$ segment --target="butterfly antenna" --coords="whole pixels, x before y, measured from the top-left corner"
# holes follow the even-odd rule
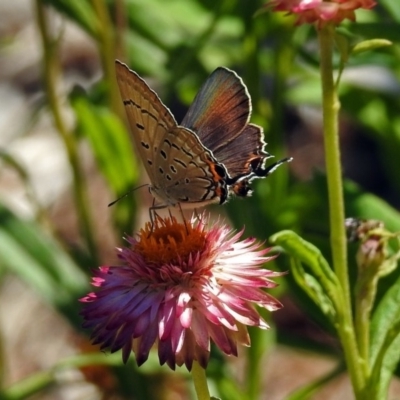
[[[138,189],[143,188],[141,187],[149,186],[149,184],[144,184],[130,190],[126,193],[121,196],[115,200],[108,204],[108,207],[110,207],[112,206],[122,199]]]
[[[291,162],[293,159],[292,157],[288,157],[274,163],[269,166],[265,168],[263,168],[259,167],[253,170],[254,175],[258,177],[265,177],[269,175],[273,172],[281,165],[287,162]]]

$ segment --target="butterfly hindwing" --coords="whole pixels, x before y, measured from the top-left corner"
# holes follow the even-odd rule
[[[216,159],[225,166],[230,176],[235,177],[251,173],[254,169],[262,167],[265,161],[270,155],[264,151],[263,131],[260,126],[252,124],[248,124],[239,135],[232,140],[224,149],[215,151],[213,153]]]
[[[216,161],[211,152],[204,148],[195,134],[183,127],[177,127],[166,136],[161,144],[159,155],[155,161],[158,166],[157,175],[158,189],[168,197],[169,202],[177,201],[181,203],[205,203],[225,199],[227,192],[224,181],[227,175],[224,167]]]

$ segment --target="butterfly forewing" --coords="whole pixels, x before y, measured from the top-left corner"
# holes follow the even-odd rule
[[[234,72],[226,68],[220,67],[213,72],[201,88],[183,121],[182,124],[197,133],[202,143],[210,149],[217,160],[225,166],[230,177],[234,181],[246,175],[251,175],[254,168],[259,168],[270,155],[264,151],[263,129],[255,124],[248,124],[251,112],[251,101],[246,87],[241,78]]]
[[[141,156],[145,167],[151,181],[154,182],[156,166],[154,162],[155,152],[159,149],[159,145],[164,136],[177,125],[175,119],[168,109],[161,101],[156,93],[147,85],[145,81],[132,71],[125,65],[117,61],[116,68],[117,81],[125,108],[128,120],[137,149]]]
[[[231,141],[240,134],[249,121],[251,110],[251,101],[245,85],[239,76],[234,72],[226,68],[219,67],[212,73],[200,89],[182,122],[182,125],[194,131],[199,137],[203,145],[212,151],[213,153],[224,148]]]

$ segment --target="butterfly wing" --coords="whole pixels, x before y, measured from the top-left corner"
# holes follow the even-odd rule
[[[249,174],[254,170],[258,169],[263,166],[266,159],[271,156],[264,150],[263,132],[261,127],[253,124],[248,124],[239,135],[232,140],[229,144],[222,149],[214,152],[214,155],[217,160],[225,166],[231,177],[237,177],[245,174]]]
[[[250,164],[254,165],[254,159],[258,159],[257,167],[263,164],[268,154],[263,151],[265,144],[263,138],[262,128],[253,124],[248,124],[251,112],[251,101],[246,87],[242,80],[235,72],[223,67],[218,67],[210,76],[201,88],[181,124],[197,133],[202,143],[211,150],[216,159],[225,166],[231,178],[235,178],[251,172]]]
[[[160,151],[157,157],[157,162],[158,168],[156,172],[158,176],[156,180],[159,184],[158,188],[153,188],[154,194],[160,199],[160,193],[164,194],[164,199],[167,203],[172,205],[178,202],[185,206],[190,205],[195,207],[209,203],[218,201],[222,204],[226,200],[228,191],[225,182],[227,174],[225,167],[216,161],[211,152],[204,147],[195,133],[183,127],[177,127],[167,133],[160,146]]]
[[[147,84],[142,78],[124,64],[117,60],[115,65],[117,81],[137,151],[138,151],[152,184],[157,184],[157,166],[155,162],[157,153],[161,142],[168,132],[176,128],[177,124],[173,116],[167,107],[162,102],[158,96]]]
[[[190,130],[183,127],[178,127],[173,116],[154,91],[148,86],[146,82],[124,64],[116,60],[116,76],[135,144],[151,181],[150,191],[160,202],[159,206],[174,205],[181,202],[198,204],[216,201],[224,202],[227,196],[225,180],[227,174],[225,168],[217,162],[210,151],[204,147],[196,134]]]
[[[251,106],[250,98],[246,87],[241,79],[235,72],[223,67],[219,67],[212,73],[200,89],[182,122],[182,125],[196,132],[204,146],[211,150],[213,153],[224,147],[237,136],[238,136],[247,124],[250,118]]]

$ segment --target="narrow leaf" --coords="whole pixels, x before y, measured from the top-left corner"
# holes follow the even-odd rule
[[[52,305],[58,307],[63,307],[77,301],[78,296],[82,295],[87,288],[88,281],[85,275],[56,242],[44,233],[38,225],[32,222],[22,220],[17,217],[0,203],[0,268],[3,272],[12,272],[24,280]]]
[[[277,233],[270,238],[271,242],[284,248],[293,259],[291,263],[293,275],[301,288],[309,295],[325,314],[332,318],[335,314],[335,306],[337,306],[339,285],[336,276],[330,268],[328,263],[318,248],[303,239],[292,231],[286,230]],[[309,271],[305,270],[302,264],[308,265]]]
[[[79,132],[89,140],[99,167],[109,185],[118,196],[132,189],[138,177],[138,166],[135,162],[135,158],[133,154],[133,149],[127,131],[120,120],[106,108],[93,105],[83,95],[75,94],[71,101],[77,115]]]
[[[373,316],[371,324],[371,339],[370,362],[372,366],[372,376],[376,378],[371,383],[371,385],[379,396],[375,398],[385,398],[393,372],[400,360],[400,332],[393,328],[399,325],[400,317],[400,278],[398,278],[385,294],[379,304]]]
[[[383,47],[391,46],[393,43],[390,41],[386,39],[370,39],[372,40],[367,40],[357,43],[352,49],[352,53],[354,54],[358,54],[366,51],[370,51]]]

